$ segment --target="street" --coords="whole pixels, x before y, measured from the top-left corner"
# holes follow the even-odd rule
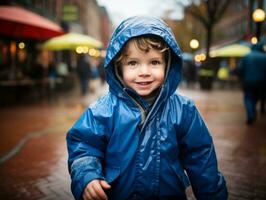
[[[11,200],[17,199],[28,200],[39,199],[44,200],[63,199],[61,200],[73,199],[70,189],[70,180],[67,167],[67,154],[65,137],[68,130],[87,106],[96,98],[107,90],[107,86],[102,89],[97,91],[97,94],[92,94],[85,98],[81,99],[78,91],[72,91],[61,95],[50,101],[44,100],[30,104],[13,105],[9,107],[0,107],[0,114],[1,139],[0,152],[0,199]],[[253,125],[248,126],[244,123],[246,118],[242,98],[242,91],[237,89],[229,90],[215,90],[211,91],[189,90],[181,88],[180,93],[190,97],[194,100],[210,130],[212,134],[216,149],[220,169],[226,178],[230,200],[261,200],[266,199],[266,176],[265,172],[266,164],[266,115],[258,115],[257,120]],[[194,199],[189,190],[189,199]]]

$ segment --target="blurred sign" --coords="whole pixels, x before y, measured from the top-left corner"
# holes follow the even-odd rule
[[[78,7],[74,5],[64,5],[62,11],[62,20],[69,22],[79,21],[77,20],[79,19],[78,12]]]

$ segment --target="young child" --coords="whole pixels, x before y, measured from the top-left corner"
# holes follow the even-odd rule
[[[67,135],[67,141],[69,156],[68,165],[72,180],[71,188],[75,199],[96,199],[127,200],[131,199],[150,200],[187,200],[185,190],[190,183],[197,199],[204,200],[227,200],[227,190],[224,178],[218,170],[216,157],[213,142],[209,132],[204,122],[192,101],[176,93],[176,89],[180,81],[181,69],[181,53],[171,30],[162,20],[151,17],[133,17],[122,22],[114,32],[108,48],[105,62],[106,78],[109,85],[109,92],[89,107],[69,131]]]

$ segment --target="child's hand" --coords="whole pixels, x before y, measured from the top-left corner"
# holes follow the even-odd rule
[[[106,181],[102,180],[92,180],[92,181],[88,183],[83,193],[83,199],[86,200],[106,200],[108,199],[104,191],[110,189],[111,187]]]

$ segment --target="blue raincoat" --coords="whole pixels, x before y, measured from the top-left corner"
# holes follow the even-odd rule
[[[175,92],[180,80],[181,70],[181,52],[169,27],[160,19],[149,17],[134,17],[126,20],[117,28],[113,35],[108,48],[105,63],[106,74],[109,87],[109,92],[94,103],[86,110],[70,130],[67,135],[67,141],[69,156],[68,164],[72,182],[71,187],[75,199],[81,199],[83,191],[88,183],[94,179],[103,179],[111,184],[111,189],[106,192],[110,200],[138,199],[144,200],[163,199],[186,199],[185,188],[191,183],[196,199],[209,200],[227,200],[227,191],[224,178],[218,170],[214,146],[210,134],[193,102],[187,98],[181,96]],[[152,34],[161,37],[169,46],[171,50],[171,63],[165,82],[161,87],[160,92],[151,109],[145,101],[132,90],[121,85],[116,77],[113,63],[113,59],[130,38],[146,34]]]

